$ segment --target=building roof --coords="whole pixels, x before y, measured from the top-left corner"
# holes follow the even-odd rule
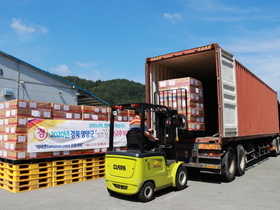
[[[50,72],[40,69],[30,64],[4,52],[0,51],[0,53],[4,55],[5,56],[22,63],[44,73],[61,81],[68,84],[74,88],[77,89],[79,94],[78,99],[78,105],[99,106],[106,105],[108,105],[108,103],[94,95],[94,94],[88,91],[61,78],[60,77],[50,73]]]

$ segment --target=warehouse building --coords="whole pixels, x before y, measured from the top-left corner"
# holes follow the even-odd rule
[[[93,94],[81,88],[46,71],[42,70],[23,61],[10,55],[0,51],[0,102],[9,101],[9,100],[18,99],[27,100],[56,103],[72,105],[77,105],[100,106],[107,105],[108,103],[97,97]]]

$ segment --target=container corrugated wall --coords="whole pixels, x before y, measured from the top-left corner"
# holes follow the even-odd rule
[[[279,133],[278,105],[277,97],[277,93],[271,89],[264,83],[261,81],[253,74],[240,64],[241,63],[236,62],[236,72],[237,92],[238,114],[238,136],[249,136],[272,134]]]

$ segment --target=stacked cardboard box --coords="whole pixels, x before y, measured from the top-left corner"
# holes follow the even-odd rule
[[[187,122],[188,124],[187,129],[189,130],[198,131],[205,130],[204,117],[203,93],[202,83],[199,80],[189,77],[173,79],[159,81],[159,100],[160,104],[175,109],[177,109],[179,114],[187,115]]]
[[[53,119],[56,120],[80,120],[82,119],[81,112],[81,106],[75,105],[69,105],[56,103],[52,103],[53,113]]]
[[[25,159],[47,157],[51,157],[51,153],[27,153],[27,138],[28,128],[27,124],[29,119],[43,118],[44,119],[52,119],[52,110],[51,103],[43,102],[39,102],[27,100],[10,100],[12,101],[7,101],[0,104],[1,111],[0,124],[1,127],[0,132],[0,157],[12,159]]]
[[[81,106],[82,118],[84,120],[102,121],[107,121],[108,119],[108,115],[107,108],[103,107],[93,106],[87,106],[83,105]]]
[[[19,159],[29,159],[50,157],[69,156],[73,156],[87,154],[105,153],[108,149],[104,148],[100,149],[100,148],[85,150],[70,150],[51,152],[29,153],[27,152],[28,132],[28,120],[33,119],[37,119],[68,120],[80,120],[103,121],[109,121],[110,112],[109,108],[94,106],[83,106],[54,103],[41,102],[26,100],[13,100],[0,103],[0,157],[5,158],[18,160]],[[116,117],[117,121],[128,121],[127,111],[124,111]]]

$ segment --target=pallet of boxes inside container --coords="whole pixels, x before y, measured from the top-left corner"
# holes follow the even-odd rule
[[[158,84],[159,89],[158,93],[159,99],[160,104],[178,110],[178,113],[187,116],[186,120],[187,126],[187,130],[198,131],[205,130],[204,120],[203,97],[203,93],[202,82],[194,78],[188,77],[183,78],[179,78],[175,79],[163,80],[159,81],[159,86]]]

